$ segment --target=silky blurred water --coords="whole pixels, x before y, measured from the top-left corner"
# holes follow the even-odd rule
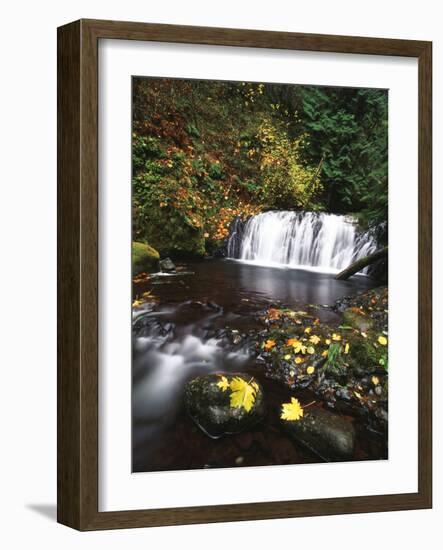
[[[335,323],[339,318],[329,307],[336,299],[372,287],[374,282],[363,276],[354,277],[347,281],[336,281],[333,275],[298,269],[264,267],[231,260],[207,260],[178,265],[178,273],[171,275],[155,275],[145,282],[137,284],[134,290],[135,295],[150,291],[154,300],[135,311],[133,336],[133,471],[152,471],[212,467],[233,467],[241,460],[243,465],[256,465],[316,462],[319,458],[304,449],[295,450],[280,430],[278,415],[268,414],[265,421],[248,435],[242,434],[213,441],[200,431],[187,416],[183,403],[183,388],[187,381],[199,375],[214,372],[246,372],[255,376],[264,388],[269,409],[277,412],[280,403],[287,399],[290,391],[279,384],[265,378],[260,365],[248,352],[247,345],[228,343],[220,335],[227,329],[230,334],[246,334],[249,330],[260,331],[263,327],[257,317],[271,306],[285,306],[305,310],[320,318],[322,322]],[[372,444],[371,435],[366,433],[360,438],[359,453],[363,459],[380,456],[379,447],[367,448]],[[242,438],[253,437],[247,452],[243,448]],[[306,403],[316,398],[307,392]]]
[[[251,262],[258,265],[314,268],[319,271],[335,273],[347,267],[354,261],[375,251],[378,247],[372,231],[363,232],[359,230],[356,220],[348,216],[325,213],[286,211],[269,211],[251,217],[244,223],[237,221],[232,226],[228,244],[228,257]]]

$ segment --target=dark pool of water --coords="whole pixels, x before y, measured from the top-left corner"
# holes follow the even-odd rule
[[[333,275],[310,271],[264,267],[226,260],[215,260],[179,264],[180,274],[169,276],[155,276],[134,286],[134,298],[149,290],[155,299],[155,304],[142,307],[136,314],[133,345],[133,470],[137,472],[219,467],[255,466],[320,462],[317,456],[288,439],[281,427],[278,414],[281,403],[290,401],[291,391],[280,384],[264,377],[262,367],[241,348],[225,348],[212,336],[215,330],[226,327],[243,331],[259,327],[257,312],[276,304],[294,307],[313,308],[322,321],[334,323],[339,319],[327,306],[339,298],[372,287],[372,281],[365,277],[354,277],[347,281],[336,281]],[[183,402],[183,389],[186,382],[198,375],[220,371],[247,372],[255,376],[263,386],[268,412],[263,423],[247,432],[214,440],[205,435],[186,414]],[[386,450],[381,447],[379,438],[367,431],[356,421],[357,445],[354,461],[385,457]],[[315,396],[306,391],[296,393],[303,403],[315,400]]]
[[[233,260],[207,260],[199,262],[191,262],[180,265],[181,271],[188,274],[159,277],[138,289],[149,288],[164,301],[179,302],[191,299],[212,301],[224,307],[229,307],[243,299],[249,300],[279,302],[291,307],[298,304],[317,304],[332,305],[335,300],[346,295],[365,290],[374,286],[373,281],[366,276],[355,276],[347,281],[335,280],[334,275],[305,270],[267,267],[248,264]]]

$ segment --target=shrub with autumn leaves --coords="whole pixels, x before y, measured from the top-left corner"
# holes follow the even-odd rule
[[[161,253],[201,254],[215,246],[226,237],[230,222],[237,216],[244,218],[265,209],[305,209],[357,213],[366,223],[387,221],[387,93],[382,90],[327,88],[248,82],[230,82],[138,77],[133,80],[133,123],[132,146],[133,172],[133,218],[134,240],[151,243]]]
[[[262,84],[226,83],[161,79],[136,79],[134,87],[133,156],[133,239],[149,243],[162,254],[201,256],[219,246],[229,234],[229,226],[236,217],[244,219],[265,209],[276,207],[292,208],[315,207],[314,197],[321,187],[315,170],[305,166],[299,153],[304,136],[293,137],[288,133],[287,122],[282,121],[290,116],[272,106]]]

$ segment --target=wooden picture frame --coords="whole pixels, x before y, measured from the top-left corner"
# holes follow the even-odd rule
[[[432,506],[431,308],[432,286],[431,228],[432,110],[431,103],[432,43],[421,41],[322,35],[93,20],[80,20],[58,28],[58,522],[80,530],[89,530],[279,518],[428,508]],[[98,512],[98,179],[98,43],[100,39],[115,39],[278,49],[410,57],[418,58],[419,73],[418,168],[419,260],[419,329],[418,492],[414,493],[192,507],[109,512]]]

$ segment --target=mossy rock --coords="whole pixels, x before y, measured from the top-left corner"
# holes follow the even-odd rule
[[[237,373],[233,374],[222,373],[201,376],[189,381],[185,388],[185,403],[188,414],[200,429],[210,437],[215,439],[224,435],[242,432],[252,427],[263,418],[265,412],[262,388],[256,379],[247,374]],[[252,407],[233,406],[231,400],[233,390],[230,385],[234,379],[244,381],[250,388],[254,388],[254,397]]]
[[[342,319],[341,326],[331,326],[321,323],[305,312],[293,312],[289,310],[270,308],[262,319],[267,327],[254,338],[257,352],[264,361],[266,376],[281,381],[292,389],[309,387],[313,390],[321,389],[325,379],[332,383],[332,379],[341,384],[352,382],[353,378],[386,370],[387,360],[387,347],[380,344],[377,338],[384,333],[373,328],[366,331],[349,326]],[[367,314],[352,311],[357,308],[349,308],[349,312],[354,314],[353,325],[362,322],[361,328],[366,328],[374,322]],[[297,351],[297,340],[301,346]]]
[[[357,329],[362,332],[366,332],[373,328],[374,323],[370,316],[363,311],[359,308],[355,307],[351,307],[346,309],[343,313],[343,324],[350,326]]]
[[[373,369],[378,367],[380,351],[375,348],[373,344],[373,334],[371,334],[369,338],[365,338],[359,334],[353,334],[349,335],[350,351],[348,358],[351,367],[352,367],[358,371],[365,372],[369,372]]]
[[[137,242],[132,242],[132,265],[133,275],[136,275],[142,272],[151,270],[157,268],[160,257],[159,253],[154,248],[149,245],[145,243]]]

